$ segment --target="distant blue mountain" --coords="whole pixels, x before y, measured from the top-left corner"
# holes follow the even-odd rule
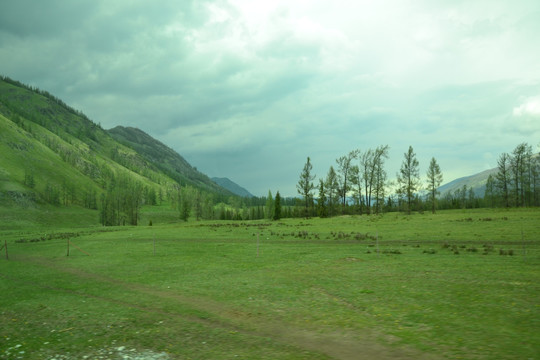
[[[244,197],[255,197],[249,191],[235,183],[231,180],[227,178],[222,178],[214,177],[210,179],[220,186],[228,190],[237,195]]]

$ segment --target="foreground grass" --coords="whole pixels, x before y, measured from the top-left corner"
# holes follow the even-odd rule
[[[72,358],[95,357],[106,348],[113,356],[118,348],[167,354],[172,358],[218,359],[237,358],[288,359],[429,358],[538,358],[540,354],[540,220],[540,211],[527,209],[507,211],[455,211],[409,216],[390,214],[380,217],[349,217],[271,222],[193,222],[161,225],[158,218],[152,226],[108,229],[92,227],[55,230],[54,236],[43,237],[45,229],[36,227],[29,231],[6,229],[2,233],[8,243],[10,260],[0,259],[0,357],[38,359],[64,355]],[[71,239],[70,257],[66,256],[67,240]],[[78,251],[74,244],[91,255]]]

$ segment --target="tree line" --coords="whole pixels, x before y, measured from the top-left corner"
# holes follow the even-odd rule
[[[298,192],[301,196],[304,204],[304,217],[315,216],[325,217],[343,214],[378,214],[390,210],[403,209],[409,213],[415,209],[417,193],[420,189],[419,163],[411,145],[404,155],[404,159],[395,183],[389,181],[385,163],[389,156],[389,145],[382,145],[375,148],[363,151],[356,149],[336,159],[335,167],[331,165],[325,177],[319,179],[318,184],[313,183],[316,176],[312,173],[312,165],[309,156],[301,172],[297,187]],[[427,173],[428,180],[426,186],[429,191],[428,196],[432,211],[435,212],[438,190],[443,179],[441,169],[433,157]],[[395,193],[389,193],[392,186],[396,189]],[[315,189],[319,191],[315,202]]]
[[[430,211],[435,214],[436,209],[469,208],[481,207],[540,206],[540,156],[532,152],[532,146],[522,143],[517,146],[511,154],[503,153],[498,160],[498,171],[496,175],[490,175],[487,180],[485,194],[479,197],[471,187],[464,186],[452,192],[447,192],[443,197],[439,197],[439,189],[443,180],[443,174],[437,160],[432,156],[423,182],[420,176],[419,163],[412,145],[404,154],[402,163],[394,181],[389,181],[385,166],[389,149],[387,144],[363,151],[356,149],[336,159],[335,167],[331,165],[326,175],[315,182],[316,176],[312,171],[311,159],[309,156],[302,170],[296,187],[302,201],[303,217],[317,216],[324,217],[346,214],[378,214],[391,211],[402,211],[409,214],[413,211]]]

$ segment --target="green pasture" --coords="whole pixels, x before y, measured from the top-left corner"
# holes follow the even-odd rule
[[[85,210],[73,218],[50,209],[50,215],[64,219],[64,226],[55,227],[45,221],[33,221],[31,226],[0,224],[1,246],[8,243],[9,261],[0,250],[0,359],[40,359],[121,358],[133,353],[172,359],[445,359],[540,359],[540,210],[534,209],[446,211],[430,214],[337,217],[329,219],[287,219],[280,221],[235,222],[231,221],[173,222],[170,213],[153,208],[144,209],[142,225],[152,220],[153,226],[107,228],[84,225]]]

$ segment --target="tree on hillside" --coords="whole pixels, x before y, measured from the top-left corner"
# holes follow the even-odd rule
[[[408,150],[404,155],[404,159],[399,172],[397,175],[398,187],[398,193],[406,198],[407,209],[407,213],[410,214],[412,209],[412,204],[415,192],[419,190],[420,181],[419,172],[419,163],[411,145]]]
[[[33,188],[35,187],[35,183],[33,171],[26,169],[25,170],[24,181],[24,185],[28,186],[29,188]]]
[[[109,180],[104,194],[102,194],[100,204],[100,221],[104,226],[133,225],[138,225],[139,213],[142,202],[144,189],[142,185],[137,181],[131,178],[128,174],[121,173],[116,176],[112,176]]]
[[[191,216],[192,204],[192,191],[188,186],[184,186],[179,188],[178,197],[178,208],[180,219],[185,220],[183,221],[188,221],[190,214]]]
[[[431,203],[432,213],[435,214],[436,204],[436,197],[439,193],[437,189],[441,184],[443,180],[443,176],[441,172],[440,167],[434,157],[432,157],[427,172],[427,186],[429,193],[429,199]]]
[[[301,173],[299,181],[297,185],[296,185],[298,193],[304,198],[305,208],[305,216],[309,218],[309,214],[308,207],[312,196],[312,192],[314,188],[313,180],[315,179],[315,175],[311,175],[312,167],[310,160],[310,157],[307,157],[307,160]]]
[[[273,220],[280,220],[281,218],[281,197],[279,191],[277,191],[274,201],[274,207]]]
[[[346,156],[341,156],[340,158],[336,159],[339,177],[338,176],[339,190],[341,199],[342,207],[342,213],[346,212],[345,211],[346,205],[346,200],[347,194],[351,187],[350,179],[351,173],[352,161],[357,158],[359,152],[358,150],[354,150],[349,152]]]

